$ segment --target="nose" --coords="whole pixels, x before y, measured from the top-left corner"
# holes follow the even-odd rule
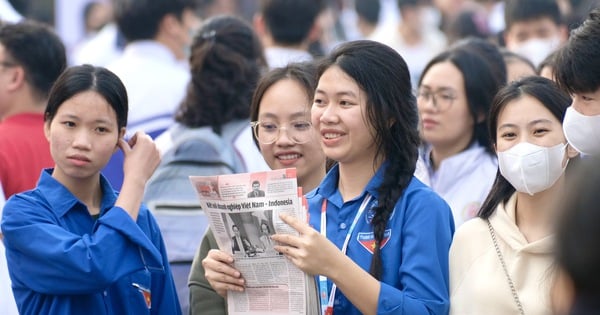
[[[318,121],[324,124],[332,124],[336,123],[339,119],[337,112],[336,106],[330,105],[328,105],[318,109],[317,115]]]
[[[72,144],[75,148],[87,150],[87,149],[91,148],[91,138],[89,134],[86,130],[82,129],[79,130],[79,131],[75,133]]]
[[[278,137],[276,141],[275,140],[276,145],[281,146],[290,146],[294,145],[294,142],[289,135],[288,127],[281,127],[279,131]]]
[[[424,98],[424,97],[419,99],[417,103],[419,108],[429,111],[437,111],[438,107],[437,106],[435,97],[432,95],[428,96],[430,97]]]

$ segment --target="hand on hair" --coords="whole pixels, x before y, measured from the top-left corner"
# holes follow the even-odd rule
[[[119,146],[124,154],[124,162],[123,167],[125,179],[132,176],[140,180],[141,183],[145,184],[152,175],[160,162],[160,154],[154,142],[150,136],[141,131],[137,131],[134,135],[128,142],[122,139],[119,140]]]

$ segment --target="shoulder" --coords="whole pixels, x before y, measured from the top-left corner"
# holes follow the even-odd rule
[[[50,205],[43,195],[38,189],[32,190],[17,194],[14,195],[7,200],[2,211],[2,224],[18,224],[16,225],[28,224],[25,222],[32,220],[46,220],[52,216],[52,209]]]
[[[452,246],[458,248],[467,247],[471,244],[476,245],[482,245],[481,238],[482,235],[488,235],[488,229],[486,221],[480,218],[476,217],[467,221],[460,226],[456,231],[454,235],[454,240]]]
[[[462,260],[472,256],[478,256],[483,252],[485,252],[490,249],[489,242],[490,242],[488,229],[486,221],[477,217],[463,223],[455,232],[450,252],[451,259],[453,258]]]
[[[397,206],[403,206],[410,209],[413,208],[427,207],[439,211],[450,211],[450,208],[444,199],[441,197],[428,186],[415,177],[413,178],[403,193],[403,197],[398,200]]]

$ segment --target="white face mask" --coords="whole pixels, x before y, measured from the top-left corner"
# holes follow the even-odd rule
[[[563,122],[563,131],[568,142],[578,151],[586,155],[600,155],[600,115],[590,116],[586,116],[576,111],[573,107],[568,107]]]
[[[548,38],[533,38],[521,43],[515,44],[511,49],[512,51],[529,59],[536,67],[551,53],[559,47],[560,41],[558,37],[552,37]]]
[[[519,192],[527,193],[530,195],[543,191],[551,187],[560,177],[563,173],[565,168],[562,164],[565,154],[566,144],[561,144],[551,147],[538,146],[527,142],[522,142],[503,152],[498,152],[498,159],[500,172],[505,179]]]

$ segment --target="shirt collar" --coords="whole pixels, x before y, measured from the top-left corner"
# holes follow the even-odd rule
[[[140,56],[152,56],[153,59],[160,60],[165,60],[175,64],[179,62],[178,61],[173,53],[169,49],[169,48],[157,41],[151,40],[141,40],[137,41],[134,41],[126,45],[124,52],[124,55],[139,57]]]
[[[52,209],[59,217],[63,216],[77,204],[83,205],[64,185],[52,177],[53,168],[48,168],[43,171],[38,182],[38,189],[45,197]],[[117,198],[117,194],[108,181],[101,173],[100,176],[100,180],[102,192],[103,192],[101,204],[101,215],[109,209],[112,208],[115,203]]]
[[[317,189],[317,193],[328,199],[338,192],[339,166],[337,163],[326,175],[321,184]],[[365,188],[361,194],[358,198],[363,198],[366,192],[373,196],[373,198],[378,199],[378,189],[381,185],[386,168],[387,170],[388,162],[385,160],[367,184]]]

